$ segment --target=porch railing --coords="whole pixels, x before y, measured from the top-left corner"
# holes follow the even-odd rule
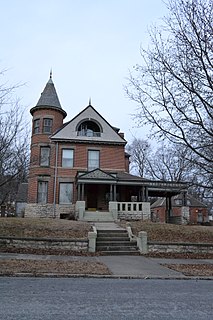
[[[117,202],[117,211],[118,215],[122,218],[131,219],[142,219],[146,220],[151,218],[150,205],[150,203],[146,202]]]
[[[117,202],[117,208],[118,212],[123,212],[134,213],[138,212],[139,213],[143,211],[142,208],[142,202]]]

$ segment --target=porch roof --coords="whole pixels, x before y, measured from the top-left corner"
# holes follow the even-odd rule
[[[180,193],[181,192],[187,191],[188,187],[187,183],[183,182],[176,182],[157,180],[151,180],[132,175],[128,173],[124,172],[122,172],[117,175],[118,180],[118,184],[122,185],[131,186],[136,186],[147,187],[148,189],[148,195],[151,197],[167,196],[168,195],[172,196]]]
[[[179,182],[162,181],[145,179],[141,177],[135,176],[126,172],[108,172],[98,169],[96,169],[89,172],[78,172],[77,177],[76,175],[76,180],[78,184],[84,183],[85,184],[109,184],[120,185],[128,187],[147,187],[148,191],[148,195],[152,197],[160,196],[175,195],[181,192],[186,191],[188,187],[187,183]]]

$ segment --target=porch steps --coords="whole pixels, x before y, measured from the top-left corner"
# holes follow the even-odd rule
[[[96,249],[96,251],[101,253],[105,255],[134,255],[139,254],[136,241],[130,241],[127,231],[124,229],[121,229],[117,230],[97,230]]]
[[[113,222],[114,220],[114,219],[111,213],[107,212],[100,212],[94,211],[96,212],[89,211],[85,211],[84,217],[84,221],[93,222]]]

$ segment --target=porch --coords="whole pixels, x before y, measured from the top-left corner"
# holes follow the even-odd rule
[[[76,201],[76,215],[78,220],[91,221],[114,221],[122,219],[127,220],[148,220],[151,218],[150,203],[148,202],[121,202],[111,201],[109,202],[108,211],[103,212],[98,210],[92,211],[86,210],[86,201]]]
[[[160,181],[153,181],[138,177],[125,172],[106,172],[100,169],[96,169],[89,172],[78,172],[76,176],[77,197],[76,202],[76,217],[80,220],[85,219],[86,215],[88,219],[93,219],[93,221],[105,221],[101,219],[101,213],[104,220],[109,218],[115,221],[119,219],[132,220],[147,220],[151,219],[150,204],[150,197],[166,197],[166,222],[169,222],[169,219],[172,215],[171,197],[182,192],[187,192],[187,185],[184,183],[180,183]]]

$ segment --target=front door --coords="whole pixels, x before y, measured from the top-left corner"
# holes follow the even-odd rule
[[[98,186],[96,185],[87,185],[87,210],[90,211],[96,211],[97,209],[98,192]]]

